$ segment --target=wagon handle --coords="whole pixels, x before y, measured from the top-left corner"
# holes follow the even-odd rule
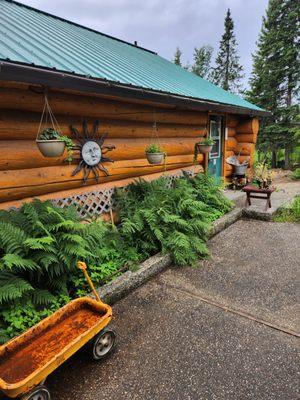
[[[96,299],[98,302],[102,303],[102,302],[97,291],[96,290],[94,285],[87,271],[87,266],[85,262],[79,261],[78,260],[77,265],[78,269],[82,270],[83,273],[89,285],[92,290],[93,294],[95,295]]]

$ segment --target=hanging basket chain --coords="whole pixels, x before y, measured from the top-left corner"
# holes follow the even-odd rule
[[[57,120],[51,108],[49,103],[47,91],[45,89],[44,96],[44,105],[39,125],[36,138],[38,140],[42,127],[43,124],[48,124],[48,115],[53,129],[61,134],[61,130]]]
[[[156,141],[160,150],[162,150],[162,147],[158,133],[157,122],[156,113],[156,109],[154,106],[153,111],[153,120],[152,129],[152,133],[150,141],[150,145],[155,141]],[[164,154],[164,172],[165,172],[167,168],[166,167],[167,156],[165,152],[163,152]]]

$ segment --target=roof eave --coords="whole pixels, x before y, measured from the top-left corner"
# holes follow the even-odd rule
[[[126,84],[69,73],[65,72],[18,63],[2,60],[0,63],[0,80],[21,82],[46,86],[64,89],[76,90],[82,92],[91,92],[106,95],[111,95],[138,100],[145,100],[173,105],[190,109],[196,109],[201,111],[220,112],[237,114],[262,117],[272,115],[266,111],[247,108],[216,102],[178,95],[166,92],[162,92]]]

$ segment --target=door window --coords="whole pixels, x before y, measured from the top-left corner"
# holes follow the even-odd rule
[[[214,144],[212,149],[210,153],[210,158],[219,158],[221,154],[221,120],[219,119],[211,119],[210,122],[210,137],[214,140]]]

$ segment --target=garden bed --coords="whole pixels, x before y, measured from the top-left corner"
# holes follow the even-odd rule
[[[0,300],[2,307],[0,318],[0,333],[2,342],[24,331],[74,298],[87,294],[89,290],[84,280],[75,267],[77,260],[84,260],[88,265],[91,276],[96,285],[100,286],[124,273],[136,269],[140,262],[158,253],[167,254],[175,265],[192,265],[200,258],[208,255],[206,241],[211,233],[213,222],[232,208],[232,203],[225,198],[214,179],[201,173],[194,178],[185,177],[175,180],[171,188],[163,178],[150,182],[140,181],[117,191],[115,200],[120,221],[117,227],[101,220],[91,220],[84,224],[73,209],[60,209],[47,202],[34,201],[30,204],[25,204],[19,211],[0,211]]]

